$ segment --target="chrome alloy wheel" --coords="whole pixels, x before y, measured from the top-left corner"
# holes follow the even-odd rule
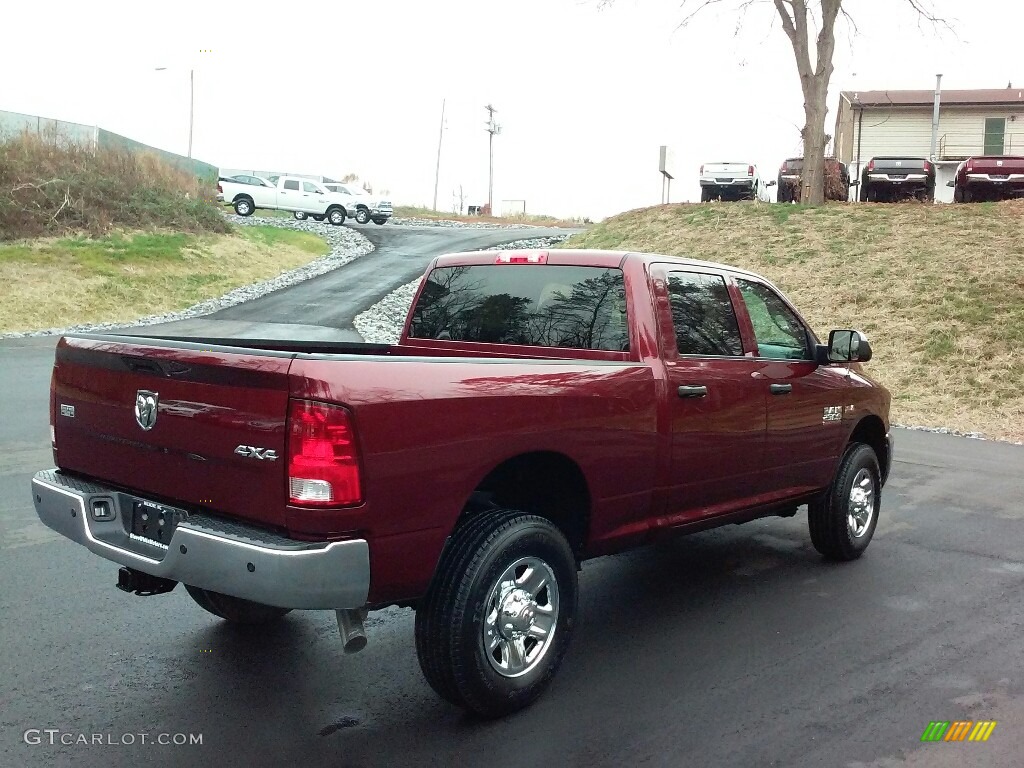
[[[851,537],[860,538],[869,530],[875,513],[875,486],[873,476],[868,469],[862,468],[857,473],[853,481],[850,492],[847,514],[847,524]]]
[[[504,571],[493,586],[484,605],[484,618],[482,636],[483,649],[494,670],[502,676],[511,678],[525,675],[537,667],[552,645],[557,625],[559,606],[558,585],[552,569],[547,563],[537,557],[525,557],[517,560]]]

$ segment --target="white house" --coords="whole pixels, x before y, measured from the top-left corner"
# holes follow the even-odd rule
[[[952,90],[941,91],[936,153],[931,157],[931,148],[934,96],[934,90],[844,91],[840,94],[834,141],[836,158],[849,165],[851,179],[860,179],[862,167],[874,156],[901,156],[929,158],[936,164],[937,172],[935,195],[938,202],[952,202],[952,189],[945,185],[954,176],[958,164],[970,156],[991,155],[1024,155],[1024,88],[1008,87],[1004,89]]]

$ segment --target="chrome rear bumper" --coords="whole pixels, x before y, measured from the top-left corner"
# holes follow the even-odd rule
[[[131,533],[134,502],[155,502],[52,470],[38,472],[32,481],[33,501],[40,520],[53,530],[82,545],[99,556],[144,573],[268,605],[298,609],[353,609],[365,606],[370,582],[369,549],[365,539],[325,542],[297,542],[259,528],[203,514],[188,514],[175,528],[166,546]],[[98,507],[111,515],[108,519],[95,519],[94,510]],[[169,506],[155,504],[170,512],[180,512]]]

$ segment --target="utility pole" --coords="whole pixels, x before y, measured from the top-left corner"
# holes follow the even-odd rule
[[[190,69],[190,103],[189,124],[188,159],[192,158],[193,123],[194,107],[194,69]]]
[[[937,74],[933,103],[933,114],[930,153],[929,159],[934,163],[937,158],[936,154],[939,122],[941,91],[941,84],[942,74]]]
[[[493,140],[495,135],[500,134],[501,130],[501,126],[494,121],[494,113],[497,111],[490,103],[484,107],[489,113],[489,118],[486,129],[489,134],[489,172],[488,195],[488,207],[489,215],[493,216]]]
[[[437,201],[439,177],[439,173],[441,154],[443,135],[445,124],[444,120],[445,114],[446,99],[443,99],[440,126],[435,175],[435,183],[433,203],[433,210],[437,211]]]

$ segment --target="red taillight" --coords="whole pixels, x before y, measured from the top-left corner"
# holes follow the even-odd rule
[[[780,168],[780,173],[785,173],[788,169],[788,164],[787,162],[783,162]]]
[[[932,168],[932,163],[928,161],[924,161],[924,170],[927,172],[931,172]]]
[[[703,175],[704,171],[704,166],[703,163],[700,167],[699,174],[702,175]]]
[[[973,169],[973,158],[968,160],[966,166],[966,171],[970,173]]]
[[[361,480],[354,432],[350,413],[342,407],[304,400],[292,400],[289,405],[288,422],[288,494],[290,503],[302,506],[329,507],[351,506],[362,503]]]
[[[495,261],[496,264],[546,264],[548,256],[547,251],[537,252],[515,252],[507,251],[499,254]]]
[[[874,170],[874,165],[873,158],[868,164],[866,170],[870,171]]]
[[[51,371],[50,390],[49,414],[51,443],[51,448],[56,448],[55,430],[56,418],[56,367]]]
[[[217,192],[223,194],[223,189],[221,183],[218,182],[217,187]]]
[[[753,176],[754,174],[754,168],[752,165],[748,166],[748,176]]]

